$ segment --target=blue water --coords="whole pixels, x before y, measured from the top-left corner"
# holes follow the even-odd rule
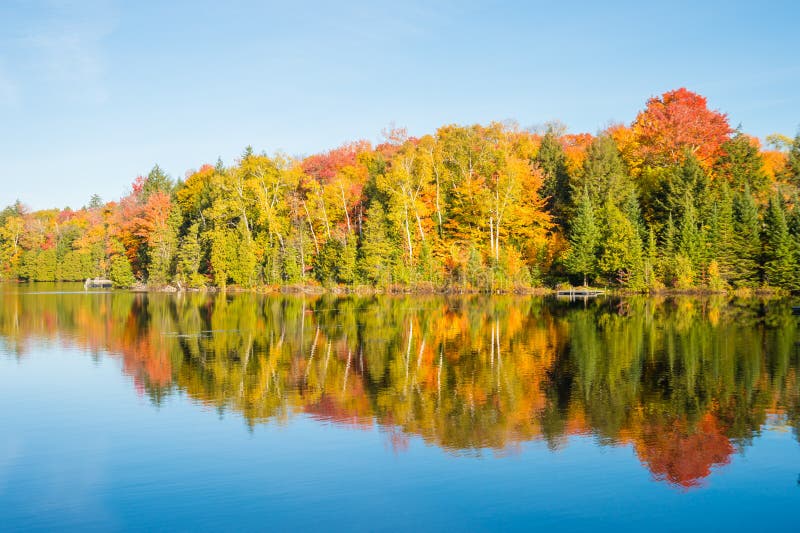
[[[249,423],[241,412],[193,398],[179,387],[156,404],[126,371],[118,354],[78,347],[65,335],[49,339],[29,338],[23,354],[0,342],[0,528],[5,531],[54,530],[171,530],[194,531],[245,530],[295,531],[321,528],[340,530],[527,530],[547,527],[561,530],[610,529],[672,531],[682,529],[737,530],[796,529],[795,505],[800,504],[800,445],[782,413],[770,414],[750,441],[692,488],[677,486],[659,479],[646,468],[630,443],[603,441],[591,433],[573,432],[554,449],[542,439],[523,439],[501,449],[477,447],[461,450],[439,445],[409,431],[403,433],[402,446],[393,445],[394,428],[382,423],[347,423],[296,411],[261,423]]]
[[[755,444],[710,478],[703,490],[685,492],[654,482],[629,447],[599,447],[592,437],[573,437],[563,449],[551,453],[543,443],[528,443],[509,454],[484,453],[479,457],[454,456],[412,437],[407,451],[395,454],[380,431],[349,429],[299,416],[284,424],[259,425],[250,431],[237,414],[222,415],[178,395],[157,409],[136,392],[129,379],[122,375],[119,361],[102,358],[98,361],[71,349],[41,348],[28,360],[18,362],[6,356],[0,360],[0,426],[0,506],[5,530],[56,529],[159,529],[182,530],[336,528],[352,530],[409,529],[525,530],[535,525],[565,528],[732,529],[794,528],[797,520],[792,511],[799,498],[800,447],[788,431],[767,427]],[[62,379],[67,374],[81,377],[75,380]]]

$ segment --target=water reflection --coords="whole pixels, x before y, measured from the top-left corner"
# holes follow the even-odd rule
[[[714,468],[726,464],[756,436],[768,418],[797,430],[799,417],[797,325],[788,302],[707,298],[599,300],[578,305],[538,298],[350,297],[314,297],[238,295],[38,294],[7,288],[0,301],[0,339],[6,350],[23,359],[33,344],[42,340],[79,346],[96,355],[106,352],[122,358],[124,371],[156,405],[179,390],[205,405],[240,413],[249,425],[284,421],[301,412],[322,421],[359,428],[380,426],[394,449],[403,450],[410,434],[456,454],[512,453],[527,440],[542,439],[555,451],[574,434],[592,434],[601,445],[630,445],[655,478],[682,488],[698,487]]]

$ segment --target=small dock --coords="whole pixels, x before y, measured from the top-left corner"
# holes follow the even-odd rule
[[[605,291],[600,289],[578,288],[570,288],[572,289],[558,290],[556,293],[557,296],[562,297],[567,297],[571,299],[576,298],[592,298],[601,295],[605,294]]]
[[[113,282],[107,279],[95,278],[93,279],[87,278],[84,284],[84,289],[97,288],[113,288]]]

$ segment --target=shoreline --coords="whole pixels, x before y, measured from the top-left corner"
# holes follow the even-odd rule
[[[194,287],[181,287],[180,284],[152,285],[138,283],[134,286],[110,288],[104,290],[146,293],[181,294],[190,293],[219,294],[277,294],[359,296],[392,295],[426,296],[431,295],[449,296],[472,295],[497,296],[556,296],[575,299],[594,298],[602,296],[629,297],[639,296],[658,297],[690,296],[701,297],[719,296],[744,298],[789,297],[798,294],[784,289],[767,287],[714,290],[704,287],[681,289],[662,288],[643,291],[633,291],[623,288],[568,286],[560,285],[556,287],[518,287],[511,289],[498,289],[491,291],[471,288],[451,287],[439,287],[427,284],[415,285],[391,285],[387,287],[374,287],[365,285],[351,286],[336,285],[327,287],[315,284],[271,285],[248,287],[229,285],[223,288],[214,286]],[[70,283],[77,284],[81,281],[38,281],[0,280],[0,283],[19,285]],[[601,291],[601,294],[591,296],[577,295],[558,295],[559,291],[578,290]]]
[[[388,295],[416,295],[420,296],[433,295],[451,296],[468,295],[503,296],[513,295],[520,296],[556,296],[575,299],[594,298],[602,296],[628,297],[639,296],[659,297],[688,296],[704,297],[717,296],[749,298],[778,297],[790,297],[793,293],[784,289],[767,287],[712,290],[704,287],[685,289],[662,289],[643,291],[632,291],[622,288],[594,287],[522,287],[509,290],[501,289],[491,291],[469,288],[456,288],[425,286],[392,286],[379,288],[367,286],[337,286],[327,287],[309,284],[307,285],[261,286],[248,288],[236,286],[221,288],[213,286],[198,288],[179,288],[172,285],[162,286],[140,286],[124,290],[135,292],[174,293],[287,294],[357,296]],[[558,295],[558,292],[572,289],[602,291],[599,295],[593,296],[573,295]]]

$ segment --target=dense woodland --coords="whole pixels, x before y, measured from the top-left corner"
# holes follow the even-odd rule
[[[234,165],[204,165],[175,182],[158,167],[134,181],[130,192],[118,201],[106,203],[96,196],[82,209],[30,211],[19,202],[0,212],[0,279],[37,281],[78,280],[103,275],[122,288],[139,283],[186,288],[238,286],[244,288],[293,285],[366,286],[388,289],[509,291],[567,283],[617,286],[635,291],[800,289],[800,138],[774,134],[762,142],[731,126],[725,114],[709,109],[705,98],[682,88],[651,99],[630,125],[613,125],[596,135],[568,133],[558,122],[528,131],[510,123],[466,126],[449,125],[421,138],[408,137],[403,130],[391,130],[377,147],[363,140],[305,158],[258,154],[248,147]]]

